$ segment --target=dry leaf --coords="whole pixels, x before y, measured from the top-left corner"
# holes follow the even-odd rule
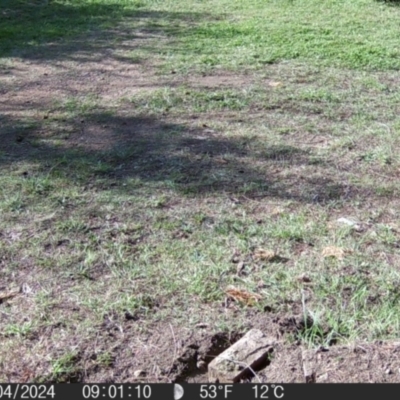
[[[260,261],[272,261],[278,257],[277,253],[276,252],[272,250],[268,250],[262,249],[261,248],[256,250],[255,251],[253,255],[255,260]]]
[[[275,207],[271,212],[270,214],[273,216],[278,216],[284,213],[285,210],[281,207]],[[276,172],[279,172],[279,170],[276,170]]]
[[[325,247],[322,252],[322,256],[325,258],[330,257],[334,257],[338,259],[342,259],[345,255],[349,253],[349,251],[345,249],[339,247],[331,246],[327,246],[329,247]]]
[[[282,82],[276,81],[271,81],[267,84],[269,84],[269,86],[273,87],[277,87],[282,85]]]
[[[229,297],[236,301],[243,303],[248,306],[251,306],[255,303],[262,298],[260,295],[248,292],[244,290],[235,288],[234,287],[226,290],[225,292],[228,296]]]

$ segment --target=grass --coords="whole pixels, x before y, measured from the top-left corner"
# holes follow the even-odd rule
[[[399,147],[398,40],[398,6],[370,0],[226,1],[178,1],[127,0],[5,2],[0,23],[0,91],[16,94],[15,81],[30,103],[20,103],[11,97],[0,118],[4,147],[0,153],[0,288],[5,290],[16,285],[22,290],[13,300],[0,302],[0,335],[5,346],[0,357],[0,380],[13,380],[17,374],[6,360],[19,357],[28,380],[60,382],[105,378],[114,368],[116,379],[124,380],[123,368],[141,369],[146,362],[133,361],[125,340],[154,335],[157,329],[195,332],[199,323],[208,324],[210,332],[244,330],[285,314],[304,316],[304,325],[284,337],[287,342],[299,341],[306,346],[397,338],[400,330],[398,193]],[[47,95],[45,100],[28,92],[28,82],[45,82],[43,72],[20,72],[29,65],[33,68],[65,68],[55,79],[37,90]],[[226,288],[230,285],[261,296],[257,304],[227,303]],[[337,223],[338,217],[357,219],[361,229]],[[257,257],[260,248],[280,255],[271,259]],[[142,68],[133,78],[121,78],[131,67]],[[60,95],[64,82],[80,86]],[[90,71],[97,85],[105,75],[105,86],[91,86]],[[111,89],[118,84],[122,86],[116,95]],[[78,73],[88,65],[84,79]],[[104,73],[111,62],[113,74]],[[164,380],[151,374],[149,380]]]
[[[67,39],[75,40],[79,36],[95,30],[113,27],[112,21],[118,22],[123,17],[140,6],[141,2],[132,0],[120,1],[89,1],[81,2],[73,0],[69,1],[62,1],[52,0],[48,1],[36,0],[30,2],[22,0],[13,1],[5,0],[2,2],[3,16],[1,26],[2,54],[6,54],[13,51],[23,51],[27,48],[38,47],[44,43],[51,43],[58,40]]]
[[[177,65],[195,64],[199,69],[216,68],[260,68],[265,65],[289,59],[321,66],[337,66],[350,68],[387,69],[399,70],[398,55],[395,44],[398,27],[390,15],[398,13],[398,9],[383,4],[370,1],[333,1],[320,3],[305,1],[269,1],[266,5],[264,1],[253,0],[243,5],[242,1],[200,3],[199,8],[212,5],[213,9],[224,13],[221,21],[203,24],[179,39],[182,49],[179,55],[168,53]]]

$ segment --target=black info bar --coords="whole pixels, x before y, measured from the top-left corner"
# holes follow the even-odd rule
[[[325,398],[344,399],[366,398],[399,399],[400,384],[256,384],[180,384],[176,383],[166,384],[128,384],[0,384],[0,400],[40,399],[47,400],[86,400],[97,399],[101,400],[116,399],[132,400],[137,399],[172,400],[189,399],[187,400],[222,399],[240,400],[255,399],[295,399],[320,400]]]

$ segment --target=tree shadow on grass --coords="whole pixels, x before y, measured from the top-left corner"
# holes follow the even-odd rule
[[[15,56],[30,60],[61,60],[75,58],[76,53],[80,53],[79,61],[85,61],[84,52],[89,58],[94,52],[106,49],[112,51],[117,41],[121,50],[128,50],[119,44],[125,40],[137,39],[134,44],[139,48],[143,45],[143,39],[161,35],[165,36],[172,35],[190,28],[205,19],[216,19],[211,14],[199,13],[153,11],[144,9],[139,1],[130,3],[114,1],[110,2],[91,2],[82,0],[62,1],[51,1],[33,0],[29,2],[10,0],[3,0],[1,5],[0,18],[0,59],[4,57]]]
[[[349,187],[339,182],[327,161],[317,158],[312,152],[289,146],[264,145],[265,151],[258,151],[246,136],[227,137],[221,132],[210,133],[208,129],[196,127],[187,120],[182,122],[163,116],[138,115],[132,112],[112,114],[100,109],[86,109],[84,118],[70,117],[58,122],[47,116],[45,107],[41,102],[53,96],[47,91],[31,90],[29,104],[18,102],[40,79],[43,84],[46,79],[37,72],[30,81],[24,81],[24,91],[20,92],[0,117],[0,141],[3,147],[0,151],[0,166],[20,161],[30,161],[41,164],[43,171],[54,169],[54,165],[61,165],[68,179],[76,179],[79,165],[84,165],[88,172],[81,176],[81,180],[96,178],[99,174],[117,190],[124,190],[122,183],[132,177],[143,181],[169,185],[182,194],[195,196],[210,193],[221,193],[258,198],[269,196],[306,202],[321,202],[341,200],[348,195]],[[14,54],[27,61],[33,60],[43,64],[53,61],[72,60],[79,58],[79,62],[102,60],[110,52],[112,57],[117,58],[116,49],[124,53],[135,47],[152,51],[142,39],[149,37],[170,37],[188,32],[201,20],[219,18],[209,14],[149,11],[137,6],[128,7],[116,1],[105,3],[80,1],[58,2],[32,1],[28,2],[4,0],[0,25],[1,45],[0,58]],[[65,94],[87,95],[76,78],[73,68],[65,74],[56,75],[57,85],[50,86],[60,92],[65,89]],[[9,80],[0,89],[16,93],[13,82]],[[109,72],[114,77],[123,70],[114,70],[111,64]],[[27,111],[35,116],[30,119],[26,118]],[[42,99],[30,101],[41,93]],[[120,79],[125,86],[127,79]],[[134,62],[128,58],[121,61]]]
[[[258,199],[268,197],[294,200],[306,203],[321,203],[344,200],[358,192],[357,188],[345,185],[336,179],[329,161],[317,157],[311,152],[288,145],[266,145],[264,151],[255,151],[257,145],[249,145],[249,138],[245,136],[225,138],[221,132],[211,131],[205,127],[194,127],[187,123],[176,123],[147,116],[127,116],[96,112],[87,114],[84,121],[70,120],[63,124],[66,129],[69,124],[69,134],[63,136],[62,132],[54,136],[46,136],[46,126],[19,126],[7,118],[3,118],[0,139],[6,145],[0,161],[3,166],[23,160],[40,163],[45,174],[58,165],[68,179],[77,181],[76,171],[82,171],[82,165],[86,172],[80,175],[78,183],[84,185],[99,178],[102,188],[125,192],[125,182],[134,177],[144,184],[152,183],[161,188],[166,186],[185,196],[200,196],[212,194],[221,194]],[[20,172],[29,175],[29,171]]]
[[[375,0],[379,3],[382,3],[389,6],[400,7],[400,0]]]

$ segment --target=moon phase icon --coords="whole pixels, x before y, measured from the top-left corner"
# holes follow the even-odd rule
[[[174,400],[179,400],[183,397],[184,393],[183,387],[182,386],[178,384],[174,384]]]

